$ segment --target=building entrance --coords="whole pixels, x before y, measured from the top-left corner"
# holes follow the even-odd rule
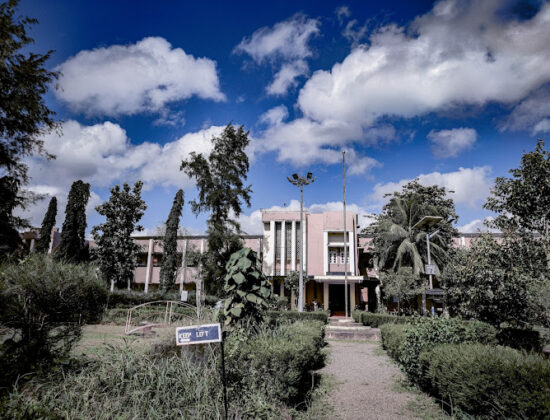
[[[342,284],[329,284],[329,309],[332,316],[345,316],[345,286]],[[348,307],[349,309],[350,296],[348,292]],[[348,291],[349,293],[349,284],[348,286]]]

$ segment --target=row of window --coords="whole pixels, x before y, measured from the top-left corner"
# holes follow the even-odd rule
[[[344,264],[344,248],[333,248],[329,250],[329,263],[332,264]],[[349,248],[348,250],[347,257],[347,261],[346,261],[349,265],[350,259]]]

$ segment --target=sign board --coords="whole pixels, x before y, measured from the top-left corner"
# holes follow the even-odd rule
[[[435,265],[431,264],[426,264],[425,267],[425,273],[429,275],[437,275],[437,270]]]
[[[186,302],[187,302],[188,298],[188,291],[184,290],[182,290],[181,293],[181,301]]]
[[[214,324],[210,324],[182,327],[176,328],[176,344],[179,345],[206,344],[205,343],[222,342],[221,325],[218,323]]]

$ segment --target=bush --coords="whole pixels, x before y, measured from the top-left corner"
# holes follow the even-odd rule
[[[381,326],[381,331],[382,347],[386,350],[390,357],[397,361],[399,360],[403,343],[405,342],[407,329],[411,327],[409,325],[391,324],[388,323]]]
[[[356,323],[360,323],[362,322],[361,319],[362,313],[366,312],[364,311],[363,311],[355,309],[355,310],[352,311],[352,316],[354,320]]]
[[[9,383],[19,375],[47,365],[56,359],[66,357],[75,343],[80,338],[82,324],[99,321],[106,305],[107,291],[103,283],[97,279],[94,270],[89,266],[56,262],[45,256],[39,255],[32,255],[18,264],[6,264],[1,267],[0,282],[0,323],[7,332],[0,346],[0,370],[4,373],[0,382]]]
[[[367,312],[362,312],[361,317],[361,321],[364,325],[376,328],[384,324],[390,323],[391,324],[403,324],[411,322],[411,317],[398,316],[386,314],[379,314]]]
[[[267,317],[271,323],[278,321],[296,321],[300,320],[305,321],[305,320],[320,321],[326,324],[328,323],[329,313],[328,311],[299,312],[299,311],[267,311]]]
[[[446,343],[455,344],[466,342],[478,342],[484,344],[496,344],[496,330],[491,325],[476,321],[465,321],[455,318],[424,318],[418,317],[413,318],[414,322],[406,331],[406,336],[401,349],[398,360],[409,377],[412,381],[417,382],[421,381],[423,376],[422,367],[418,362],[418,358],[421,352],[426,349],[437,345]]]
[[[291,324],[282,324],[274,329],[267,327],[260,328],[257,334],[252,336],[242,328],[231,333],[226,343],[227,355],[228,380],[239,394],[256,393],[260,390],[265,394],[264,398],[275,398],[286,404],[294,405],[303,402],[312,387],[311,371],[324,367],[325,355],[322,349],[325,345],[323,323],[318,321],[298,321]]]
[[[438,346],[421,354],[420,361],[427,366],[426,381],[432,392],[453,407],[478,416],[485,416],[489,418],[550,418],[550,363],[540,356],[523,354],[510,348],[468,343],[455,345],[450,344]]]
[[[521,350],[540,352],[543,346],[543,341],[539,332],[535,330],[523,329],[509,327],[501,329],[498,333],[497,337],[499,344]]]
[[[179,301],[181,296],[179,292],[169,293],[163,293],[159,291],[150,292],[146,294],[142,292],[127,290],[116,290],[109,293],[108,304],[108,308],[125,307],[127,308],[139,305],[144,303],[162,300],[172,300]],[[217,296],[205,295],[205,304],[209,306],[214,306],[219,300]],[[187,302],[191,304],[195,304],[196,295],[194,290],[188,293],[188,298]]]

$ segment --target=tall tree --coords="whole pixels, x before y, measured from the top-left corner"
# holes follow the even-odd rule
[[[87,226],[86,217],[86,206],[90,196],[90,184],[77,180],[72,185],[69,193],[67,206],[65,212],[65,219],[62,228],[60,243],[55,255],[57,259],[72,262],[80,262],[86,259],[85,236],[85,231]]]
[[[166,223],[166,230],[163,243],[163,258],[160,273],[160,287],[163,292],[169,291],[175,283],[175,278],[179,264],[178,261],[177,244],[177,240],[179,225],[179,221],[181,216],[184,203],[184,192],[180,189],[176,194],[173,204]]]
[[[546,258],[546,267],[550,271],[550,152],[544,149],[545,142],[539,138],[534,151],[523,154],[519,168],[510,170],[512,178],[500,177],[495,180],[495,185],[484,207],[499,214],[490,224],[504,232],[514,233],[520,236],[530,236],[534,233],[539,234]]]
[[[18,0],[10,0],[0,4],[0,182],[0,260],[16,249],[21,242],[16,228],[29,225],[25,220],[14,216],[14,210],[19,206],[24,206],[33,195],[23,193],[22,188],[28,181],[27,166],[23,161],[24,157],[37,154],[52,158],[43,148],[42,135],[60,126],[53,120],[55,113],[47,107],[43,98],[51,82],[58,77],[58,73],[46,70],[45,63],[51,56],[52,50],[45,54],[21,53],[34,40],[26,35],[29,27],[37,23],[36,19],[15,16]]]
[[[120,288],[126,287],[130,290],[134,277],[134,272],[138,262],[138,255],[141,249],[131,236],[133,232],[143,230],[142,226],[137,224],[143,215],[147,206],[141,198],[142,182],[138,180],[132,188],[125,182],[122,188],[118,185],[112,188],[109,200],[96,207],[96,211],[107,219],[104,223],[92,228],[92,234],[97,245],[97,249],[94,252],[98,260],[101,273],[106,282],[110,284],[112,290],[115,284]]]
[[[225,272],[225,266],[231,254],[243,247],[239,236],[240,226],[236,219],[241,214],[243,202],[250,207],[251,186],[244,186],[249,168],[249,161],[245,149],[249,143],[248,132],[241,126],[237,129],[230,123],[225,128],[220,136],[212,138],[213,148],[208,157],[192,152],[189,159],[182,162],[181,169],[189,176],[195,179],[199,193],[198,199],[190,202],[193,212],[198,215],[203,212],[211,212],[207,223],[208,245],[208,250],[205,254],[205,260],[203,273],[206,289],[211,293],[221,294],[223,290],[223,280]]]
[[[383,273],[382,277],[383,293],[386,298],[393,298],[397,299],[398,309],[397,307],[398,313],[400,315],[404,305],[408,304],[411,300],[423,292],[423,289],[419,275],[414,275],[413,270],[409,267],[402,267],[396,272]]]
[[[35,248],[37,253],[47,253],[49,249],[51,238],[51,232],[55,225],[56,218],[57,212],[57,199],[55,196],[50,200],[47,211],[43,220],[40,232],[40,236]]]

